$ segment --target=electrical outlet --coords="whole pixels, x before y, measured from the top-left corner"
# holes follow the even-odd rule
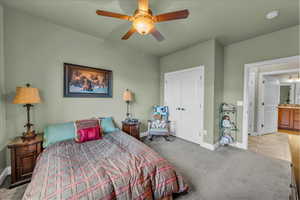
[[[243,101],[237,101],[237,106],[243,106]]]
[[[199,133],[200,138],[202,135],[207,135],[207,131],[205,130],[200,130]]]

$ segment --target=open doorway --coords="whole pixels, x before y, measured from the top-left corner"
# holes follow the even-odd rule
[[[262,135],[267,134],[274,133],[278,132],[279,124],[282,119],[279,112],[281,108],[286,107],[293,108],[297,110],[300,106],[299,102],[294,102],[300,94],[294,90],[300,86],[300,79],[295,78],[293,77],[298,77],[299,72],[300,73],[298,68],[294,69],[294,68],[283,70],[276,71],[275,66],[273,71],[267,72],[263,72],[259,73],[257,100],[258,104],[256,110],[257,108],[257,121],[255,121],[257,128],[258,135]],[[293,126],[294,127],[286,127],[289,129],[297,131],[300,131],[296,126],[298,122],[297,120]],[[248,132],[251,135],[250,129]]]
[[[243,145],[250,150],[273,157],[286,160],[290,160],[290,157],[287,132],[295,131],[295,133],[300,132],[300,103],[298,99],[300,99],[300,75],[299,56],[286,58],[245,65],[244,104],[243,135]]]

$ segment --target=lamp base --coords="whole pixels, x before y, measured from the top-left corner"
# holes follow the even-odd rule
[[[25,141],[28,140],[26,141],[34,139],[36,136],[34,129],[33,131],[24,132],[22,137],[21,137],[23,141]]]

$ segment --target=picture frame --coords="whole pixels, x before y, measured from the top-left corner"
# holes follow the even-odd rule
[[[112,98],[112,71],[104,69],[96,68],[80,65],[68,63],[64,63],[64,97],[72,97],[95,98]]]

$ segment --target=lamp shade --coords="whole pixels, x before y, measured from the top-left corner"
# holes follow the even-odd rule
[[[128,90],[124,91],[123,96],[123,100],[126,101],[132,101],[133,97],[132,92],[131,92],[127,89]]]
[[[16,95],[13,101],[13,104],[36,104],[41,102],[40,95],[39,97],[39,92],[37,88],[27,87],[17,87],[16,90]]]

